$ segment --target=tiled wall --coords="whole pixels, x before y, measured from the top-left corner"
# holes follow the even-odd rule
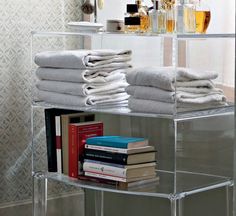
[[[0,96],[0,208],[20,202],[31,199],[32,189],[31,185],[32,181],[31,176],[30,117],[30,79],[31,75],[30,68],[30,62],[31,58],[30,53],[30,42],[31,36],[30,32],[33,30],[64,30],[67,22],[72,21],[80,20],[81,13],[79,9],[81,2],[80,0],[0,0]]]

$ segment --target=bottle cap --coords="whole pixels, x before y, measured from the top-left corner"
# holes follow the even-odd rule
[[[127,12],[130,13],[137,13],[138,12],[138,8],[137,4],[127,4]]]

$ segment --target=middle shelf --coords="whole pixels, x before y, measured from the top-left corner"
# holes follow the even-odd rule
[[[233,182],[230,178],[226,178],[221,176],[208,175],[199,173],[194,173],[182,172],[180,171],[175,173],[163,171],[157,171],[157,176],[159,176],[159,180],[155,183],[143,184],[124,189],[120,189],[115,186],[99,183],[95,183],[81,180],[77,180],[61,174],[53,173],[46,173],[45,177],[52,180],[57,181],[63,182],[69,185],[75,186],[84,189],[88,189],[107,192],[120,193],[134,195],[148,196],[153,197],[157,197],[169,199],[180,199],[193,194],[222,187],[229,186],[233,186]]]

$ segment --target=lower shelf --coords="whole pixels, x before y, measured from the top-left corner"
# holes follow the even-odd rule
[[[104,184],[74,179],[64,175],[56,173],[46,173],[45,176],[48,179],[63,182],[69,185],[75,186],[81,188],[107,192],[119,193],[135,195],[147,196],[164,198],[169,199],[180,199],[186,196],[197,193],[209,190],[227,186],[233,186],[233,181],[229,178],[219,176],[209,175],[197,173],[193,173],[181,171],[176,172],[176,173],[164,171],[157,171],[157,176],[159,176],[159,181],[155,183],[146,184],[135,186],[125,189],[119,189],[115,186]],[[37,175],[37,173],[34,174]]]

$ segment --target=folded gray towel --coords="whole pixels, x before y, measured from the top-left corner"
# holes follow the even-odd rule
[[[36,83],[36,87],[40,90],[52,92],[56,92],[58,93],[75,95],[82,96],[108,94],[106,95],[112,94],[125,92],[125,87],[129,84],[124,80],[119,81],[104,83],[81,83],[67,82],[51,81],[45,80],[41,80]]]
[[[109,50],[103,49],[105,50],[74,50],[52,51],[47,51],[39,53],[36,54],[34,60],[37,65],[41,67],[65,68],[80,69],[95,68],[99,68],[104,66],[102,65],[108,65],[112,63],[126,62],[131,60],[131,51],[129,50]]]
[[[200,88],[195,88],[193,92],[193,88],[184,88],[184,91],[180,90],[179,91],[177,86],[177,92],[173,91],[166,91],[158,88],[142,86],[135,86],[129,85],[131,86],[126,87],[126,92],[131,95],[135,98],[140,99],[159,101],[170,103],[174,103],[175,101],[179,104],[185,103],[194,104],[219,103],[221,103],[226,102],[226,98],[223,93],[222,90],[215,88],[209,90],[205,92]]]
[[[177,108],[174,103],[169,103],[157,101],[141,99],[138,99],[131,96],[128,101],[128,104],[129,108],[133,111],[146,113],[165,114],[171,114],[171,115],[182,112],[198,110],[220,107],[227,105],[225,102],[221,103],[217,103],[211,102],[213,103],[199,104],[194,104],[184,103],[178,104]]]
[[[38,100],[46,102],[52,104],[58,104],[68,106],[77,106],[81,107],[88,106],[100,105],[121,104],[126,103],[129,97],[130,96],[125,93],[121,93],[106,95],[92,95],[85,97],[77,96],[66,94],[57,93],[53,92],[37,90],[37,92],[36,92]]]
[[[69,82],[90,83],[102,83],[111,82],[113,81],[125,79],[125,74],[130,66],[131,65],[129,65],[125,63],[121,63],[124,65],[120,68],[122,69],[105,68],[101,70],[89,70],[69,69],[65,69],[45,68],[41,68],[41,67],[36,70],[36,76],[41,80],[61,81],[65,82]]]
[[[176,70],[172,67],[145,67],[143,68],[138,68],[134,69],[127,73],[126,78],[128,83],[132,85],[150,86],[160,88],[165,90],[172,91],[175,89],[175,79],[177,82],[176,86],[187,87],[196,87],[196,83],[194,82],[188,82],[198,80],[197,85],[198,87],[202,87],[206,84],[206,80],[209,80],[217,78],[217,73],[212,71],[200,71],[188,68],[179,68],[175,71]],[[210,81],[208,81],[208,85],[210,85]]]

